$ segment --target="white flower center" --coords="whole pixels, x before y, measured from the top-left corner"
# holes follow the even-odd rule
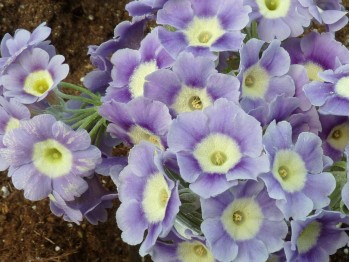
[[[315,63],[311,62],[309,62],[304,65],[307,73],[307,75],[310,81],[318,81],[323,82],[323,81],[319,76],[318,74],[323,71],[323,68],[319,65]]]
[[[206,89],[198,88],[192,88],[185,86],[184,86],[179,93],[171,107],[179,114],[184,112],[188,112],[196,110],[201,110],[211,105],[212,105],[212,99],[207,93]]]
[[[146,217],[148,221],[152,223],[156,223],[163,220],[165,216],[167,205],[170,197],[170,193],[171,193],[164,177],[161,173],[156,173],[150,177],[147,181],[143,194],[142,206]]]
[[[208,18],[204,18],[194,17],[193,21],[190,23],[184,32],[188,41],[190,46],[204,46],[209,47],[219,39],[225,32],[222,27],[217,17]]]
[[[69,149],[68,149],[57,141],[52,139],[47,139],[47,140],[35,143],[33,148],[32,159],[34,166],[43,174],[51,178],[55,178],[67,175],[70,171],[72,167],[73,162],[73,158],[72,154]]]
[[[260,207],[258,203],[254,199],[250,198],[242,198],[233,201],[224,211],[221,217],[221,221],[225,230],[234,240],[239,241],[243,241],[253,239],[258,233],[261,227],[264,217]]]
[[[238,144],[230,137],[226,135],[217,133],[218,134],[212,134],[207,137],[198,143],[193,153],[194,156],[198,161],[201,168],[204,172],[211,173],[225,174],[239,162],[242,156]]]
[[[300,156],[300,155],[293,151],[289,150],[281,150],[276,153],[272,170],[273,175],[279,182],[284,190],[284,191],[292,193],[293,192],[299,191],[304,188],[306,180],[307,171],[304,162]]]
[[[20,125],[20,121],[16,118],[11,117],[8,121],[6,126],[5,129],[5,134],[19,127]]]
[[[318,237],[320,236],[321,228],[321,223],[317,222],[318,221],[313,221],[305,227],[299,236],[297,242],[297,246],[299,254],[305,253],[315,246],[317,243]]]
[[[40,97],[51,88],[54,83],[54,82],[50,73],[46,70],[41,70],[30,73],[27,77],[24,82],[24,91],[27,93],[37,97]]]
[[[349,98],[349,77],[343,77],[336,83],[335,90],[337,94],[343,97],[348,98]]]
[[[269,76],[265,69],[258,65],[255,65],[251,67],[244,73],[243,77],[242,88],[242,95],[243,97],[247,97],[253,99],[264,98],[265,95],[267,91],[269,84]]]
[[[291,0],[256,0],[260,12],[262,16],[269,19],[273,19],[283,17],[285,17],[288,13],[291,6]]]
[[[187,262],[192,262],[196,261],[201,262],[214,262],[215,260],[211,252],[207,249],[205,245],[198,241],[188,242],[184,241],[184,242],[179,243],[177,249],[177,253],[180,260],[180,261]]]
[[[160,137],[154,134],[150,131],[137,125],[134,125],[129,132],[130,139],[131,139],[134,145],[138,144],[142,141],[147,141],[155,145],[161,149],[165,149],[164,148],[161,142]]]
[[[330,146],[340,151],[344,151],[345,148],[348,143],[349,137],[349,127],[348,122],[334,127],[331,131],[327,138],[327,142],[331,145]]]
[[[131,92],[132,98],[143,96],[144,92],[144,85],[146,81],[145,78],[149,75],[154,72],[158,69],[156,62],[157,61],[151,61],[140,64],[136,69],[135,69],[130,79],[129,87]]]

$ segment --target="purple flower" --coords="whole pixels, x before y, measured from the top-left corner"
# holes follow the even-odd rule
[[[111,73],[113,66],[110,59],[113,53],[120,49],[126,48],[137,49],[140,47],[140,43],[144,35],[145,24],[146,20],[142,20],[133,22],[124,21],[117,25],[114,31],[114,37],[98,46],[93,45],[89,47],[88,53],[90,56],[91,63],[97,68],[87,74],[84,78],[84,85],[89,89],[94,92],[99,92],[104,95],[106,89],[108,85],[112,80]]]
[[[310,18],[306,8],[302,7],[298,0],[245,0],[244,3],[250,5],[253,10],[250,16],[251,21],[257,20],[258,26],[258,32],[259,38],[267,42],[271,42],[275,38],[282,41],[290,37],[296,37],[300,35],[304,32],[304,27],[308,27],[310,23]]]
[[[248,6],[243,6],[243,0],[198,1],[192,0],[170,0],[165,3],[162,9],[158,11],[157,18],[157,23],[166,26],[159,29],[159,39],[169,53],[175,58],[181,51],[186,50],[199,54],[204,54],[213,56],[211,52],[236,51],[241,47],[245,35],[240,32],[249,22],[248,14],[252,9]]]
[[[299,108],[304,111],[309,111],[312,106],[309,100],[306,96],[303,87],[310,82],[305,67],[302,65],[294,64],[292,65],[291,65],[289,70],[288,75],[292,77],[293,80],[295,85],[295,95],[299,100]]]
[[[8,101],[4,98],[0,96],[0,148],[4,148],[3,140],[3,136],[16,128],[20,127],[20,121],[30,119],[31,115],[27,107],[23,105],[16,100],[12,99]],[[0,155],[0,171],[4,171],[9,167],[9,163]]]
[[[270,253],[279,251],[283,246],[288,229],[281,212],[276,206],[275,201],[269,197],[262,182],[248,181],[219,195],[214,198],[205,199],[201,199],[202,212],[204,221],[201,225],[201,229],[207,239],[207,243],[215,258],[220,261],[266,261]]]
[[[346,170],[347,181],[343,187],[341,193],[343,203],[344,203],[348,210],[349,210],[349,144],[345,149],[344,153],[346,158],[347,163]]]
[[[158,100],[166,104],[174,115],[195,110],[201,110],[213,104],[214,101],[222,97],[234,102],[238,103],[239,95],[239,82],[235,77],[217,73],[214,62],[208,58],[204,57],[195,57],[190,53],[183,52],[179,56],[173,66],[173,71],[165,69],[159,70],[147,77],[147,82],[145,85],[145,96],[155,100]]]
[[[91,224],[97,225],[99,221],[104,223],[107,219],[107,208],[111,208],[113,199],[117,198],[117,194],[107,191],[101,184],[97,176],[93,176],[90,178],[86,178],[85,181],[87,182],[88,186],[87,190],[79,197],[76,198],[72,201],[65,201],[58,193],[54,191],[49,195],[50,201],[50,208],[53,213],[57,216],[63,216],[65,221],[73,222],[79,225],[84,216]]]
[[[349,51],[345,46],[335,40],[333,35],[330,33],[324,33],[320,34],[315,32],[311,32],[302,38],[290,38],[282,44],[282,47],[286,49],[290,55],[292,64],[302,64],[305,68],[310,81],[321,81],[321,80],[318,74],[323,71],[329,69],[335,70],[341,65],[348,64]]]
[[[181,175],[184,180],[190,183],[190,189],[201,197],[206,198],[220,194],[232,186],[237,184],[239,179],[257,179],[258,174],[269,171],[266,155],[262,154],[262,129],[258,121],[248,115],[237,105],[224,99],[218,99],[212,106],[208,107],[202,111],[196,111],[180,114],[173,122],[169,130],[168,137],[168,141],[169,149],[176,154]]]
[[[271,172],[261,176],[265,183],[270,197],[277,200],[276,204],[281,210],[286,218],[300,219],[307,216],[312,210],[322,208],[326,206],[330,203],[328,196],[332,193],[336,186],[335,179],[332,174],[323,172],[323,151],[321,145],[322,141],[319,137],[312,133],[304,132],[300,134],[295,144],[292,141],[292,130],[291,125],[284,121],[277,124],[273,121],[268,127],[263,138],[264,147],[270,159],[271,167]]]
[[[338,212],[323,210],[319,210],[313,215],[301,220],[295,220],[291,221],[291,228],[292,232],[291,241],[285,243],[284,249],[286,254],[287,260],[292,262],[296,261],[300,262],[317,261],[329,261],[329,256],[335,253],[340,248],[344,246],[348,243],[348,237],[344,230],[338,227],[338,223],[343,223],[348,224],[348,217]]]
[[[319,135],[323,142],[322,146],[324,151],[324,154],[330,157],[335,161],[339,161],[345,149],[349,142],[349,122],[348,117],[337,116],[327,115],[320,115],[320,119],[322,126],[322,131]]]
[[[260,52],[264,44],[264,42],[257,39],[251,39],[244,45],[240,51],[240,65],[238,78],[241,80],[242,86],[242,98],[245,99],[255,100],[262,99],[268,102],[270,102],[278,96],[283,95],[290,97],[294,96],[295,90],[293,79],[289,76],[287,74],[290,68],[290,58],[288,53],[280,45],[280,41],[276,40],[270,43],[266,50],[263,51],[260,59]]]
[[[319,73],[319,77],[323,83],[319,83],[318,81],[314,81],[304,86],[304,90],[306,97],[310,100],[311,104],[319,107],[318,110],[321,114],[328,114],[344,116],[349,116],[349,64],[338,67],[335,71],[331,70],[327,70]]]
[[[132,148],[129,155],[129,165],[123,169],[119,176],[117,185],[121,204],[117,212],[116,217],[118,226],[122,231],[122,237],[123,241],[131,245],[136,245],[142,243],[140,250],[140,255],[144,256],[150,252],[158,237],[166,237],[173,226],[176,214],[179,212],[180,201],[176,184],[166,176],[163,169],[154,163],[156,157],[162,154],[160,150],[150,143],[144,142]],[[149,231],[144,241],[145,230]]]
[[[40,200],[46,197],[54,191],[60,195],[65,201],[73,201],[75,196],[79,196],[87,190],[87,184],[82,177],[90,175],[101,158],[101,153],[96,147],[91,145],[90,135],[84,130],[73,131],[70,127],[59,121],[56,121],[52,115],[44,115],[34,116],[31,120],[22,121],[20,127],[6,134],[3,138],[3,143],[5,148],[0,149],[0,154],[10,165],[8,174],[12,179],[14,186],[18,189],[24,189],[24,194],[27,199],[32,200]]]
[[[185,261],[208,262],[213,262],[217,261],[213,256],[212,252],[209,250],[205,243],[205,238],[196,236],[189,236],[189,239],[182,237],[175,232],[171,231],[168,236],[164,239],[157,241],[150,254],[153,261],[158,262],[168,261],[177,262]]]
[[[161,68],[169,67],[173,62],[173,60],[160,43],[158,37],[158,28],[156,28],[142,40],[140,50],[133,50],[128,48],[119,50],[113,54],[111,61],[113,65],[112,74],[112,81],[106,92],[106,97],[104,97],[104,101],[114,100],[122,102],[127,102],[134,98],[143,96],[144,90],[144,86],[147,76]]]
[[[130,16],[134,17],[143,16],[151,16],[157,11],[163,7],[163,5],[169,0],[135,0],[128,3],[125,7],[125,8],[128,12]]]
[[[53,56],[50,60],[50,55],[42,49],[38,48],[36,48],[23,52],[17,59],[17,61],[9,66],[6,73],[1,78],[1,82],[4,88],[4,96],[9,98],[14,97],[19,100],[19,102],[26,104],[31,104],[35,102],[40,101],[46,97],[51,90],[55,87],[68,75],[69,67],[67,64],[62,64],[64,60],[64,57],[60,55]]]
[[[113,100],[105,103],[99,108],[99,112],[103,117],[111,122],[106,129],[112,136],[120,139],[130,145],[135,145],[143,141],[148,141],[163,149],[167,146],[166,137],[171,121],[171,116],[167,107],[162,103],[158,101],[153,101],[144,97],[139,97],[141,98],[134,99],[127,103],[120,103]]]
[[[302,6],[307,8],[311,16],[320,24],[325,24],[328,30],[332,32],[338,31],[342,28],[348,23],[348,19],[346,15],[348,13],[344,9],[339,0],[299,0]]]

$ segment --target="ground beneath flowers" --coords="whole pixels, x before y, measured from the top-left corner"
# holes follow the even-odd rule
[[[33,261],[115,261],[119,262],[130,261],[140,261],[137,255],[137,248],[130,248],[122,242],[119,231],[115,222],[115,213],[118,203],[109,211],[109,219],[106,223],[94,226],[86,222],[78,226],[72,223],[68,223],[51,214],[47,200],[32,202],[24,199],[23,192],[15,190],[5,172],[0,174],[0,262]],[[123,10],[127,0],[76,0],[72,1],[62,0],[0,0],[0,40],[6,32],[13,34],[18,27],[32,30],[45,20],[52,29],[52,34],[50,38],[60,54],[64,55],[70,67],[70,75],[66,81],[77,84],[81,84],[81,79],[85,74],[93,69],[86,54],[88,45],[99,44],[113,36],[113,29],[119,22],[128,18],[127,13]],[[348,47],[348,27],[337,34],[337,39],[341,41]],[[348,256],[340,249],[337,254],[332,257],[332,261],[348,261]],[[112,190],[116,189],[111,181],[105,178],[105,186]],[[348,0],[343,0],[343,4],[348,8]],[[117,151],[118,154],[124,154],[123,150]]]

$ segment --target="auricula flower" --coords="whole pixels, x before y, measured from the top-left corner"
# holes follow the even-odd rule
[[[163,7],[163,5],[169,0],[134,0],[127,4],[126,4],[125,8],[128,12],[130,16],[134,17],[145,16],[151,16],[157,11]]]
[[[186,181],[190,183],[190,189],[194,192],[202,197],[207,198],[220,194],[232,186],[237,184],[239,179],[257,179],[258,175],[269,170],[266,155],[262,154],[262,129],[258,121],[248,115],[236,104],[225,99],[218,99],[213,105],[206,108],[202,111],[198,110],[181,114],[175,119],[170,127],[168,135],[168,141],[169,149],[176,154],[181,176]]]
[[[177,186],[172,180],[168,179],[164,171],[160,166],[155,164],[155,159],[162,153],[159,149],[153,145],[147,142],[143,142],[135,146],[130,152],[127,166],[123,169],[118,178],[117,185],[121,204],[116,214],[117,223],[119,228],[123,231],[121,236],[123,241],[131,245],[136,245],[142,243],[140,249],[140,255],[144,256],[150,252],[158,237],[166,237],[174,224],[175,217],[179,210],[180,203]],[[144,240],[144,234],[147,229],[147,234]]]
[[[348,210],[349,210],[349,144],[345,149],[344,153],[346,158],[347,163],[346,167],[346,171],[347,181],[343,187],[341,193],[343,203],[344,203]]]
[[[292,64],[302,64],[305,68],[310,81],[323,81],[319,76],[319,73],[327,69],[336,70],[341,65],[348,64],[348,60],[349,52],[347,48],[339,42],[336,41],[331,33],[324,33],[310,32],[302,38],[291,38],[285,41],[281,46],[286,49],[290,55]]]
[[[269,42],[276,38],[281,41],[286,39],[289,37],[296,37],[300,35],[304,32],[304,27],[309,26],[311,17],[307,14],[307,9],[300,5],[299,0],[245,0],[244,3],[251,6],[253,10],[250,16],[251,20],[256,20],[258,24],[258,34],[260,39]]]
[[[278,123],[272,122],[268,127],[263,138],[264,147],[270,159],[271,167],[271,172],[260,176],[267,186],[267,190],[270,197],[277,200],[276,203],[288,220],[291,216],[294,219],[300,219],[306,217],[312,210],[322,208],[326,206],[330,203],[328,196],[332,193],[335,188],[335,179],[331,173],[323,172],[323,151],[321,146],[322,142],[320,138],[312,133],[302,132],[294,145],[292,141],[292,130],[291,125],[287,122],[283,121]]]
[[[208,246],[215,258],[220,261],[266,261],[270,253],[277,252],[283,247],[284,239],[288,232],[288,228],[284,220],[283,214],[276,206],[275,201],[269,197],[262,182],[247,181],[213,198],[205,199],[201,199],[202,214],[204,220],[201,225],[201,229],[207,240]]]
[[[50,208],[53,213],[57,216],[62,216],[65,221],[73,222],[77,224],[80,224],[84,217],[92,224],[97,225],[99,221],[104,223],[107,219],[107,208],[111,208],[113,199],[117,198],[117,194],[107,191],[101,184],[97,176],[93,176],[85,179],[88,185],[87,189],[81,196],[76,198],[72,201],[65,201],[59,194],[54,191],[49,195],[50,201]]]
[[[291,77],[287,75],[290,68],[290,58],[288,52],[280,46],[280,41],[276,40],[270,43],[266,50],[263,51],[260,59],[260,52],[264,44],[264,42],[257,39],[251,39],[244,45],[240,51],[240,65],[238,78],[241,80],[242,99],[246,99],[255,100],[262,99],[268,102],[270,102],[278,96],[283,94],[287,97],[292,97],[295,92],[295,88],[294,83]]]
[[[127,48],[116,51],[112,56],[111,61],[113,65],[112,74],[112,81],[107,89],[104,101],[109,101],[113,99],[122,102],[127,102],[135,98],[143,96],[144,92],[144,86],[147,76],[161,68],[168,68],[173,62],[173,60],[161,44],[158,38],[158,28],[156,28],[143,39],[139,50],[134,50]]]
[[[349,143],[349,118],[344,116],[320,115],[320,119],[322,126],[322,131],[319,135],[323,142],[322,146],[324,151],[324,154],[330,157],[335,161],[339,161],[341,158],[344,151],[346,147]]]
[[[291,237],[291,241],[285,243],[284,249],[286,254],[287,260],[292,262],[296,261],[300,262],[317,261],[329,261],[329,255],[335,254],[338,249],[344,246],[348,243],[348,235],[343,231],[345,230],[338,227],[340,223],[348,224],[348,217],[338,212],[323,210],[318,210],[315,214],[302,220],[291,220],[291,229],[292,233]]]
[[[332,32],[338,31],[342,28],[348,23],[348,19],[346,15],[348,13],[344,9],[339,0],[299,0],[300,4],[308,9],[311,16],[320,24],[326,25],[328,30]]]
[[[175,58],[181,51],[185,50],[199,54],[212,56],[211,52],[232,51],[238,51],[242,44],[245,35],[240,32],[249,22],[248,14],[252,9],[248,6],[243,6],[243,0],[198,1],[192,0],[169,0],[164,5],[162,9],[157,12],[157,23],[166,26],[159,29],[159,39],[169,53]]]
[[[147,82],[145,85],[145,96],[162,102],[166,104],[174,115],[195,110],[202,110],[212,104],[216,100],[220,98],[225,98],[231,101],[238,103],[239,95],[239,82],[235,77],[218,73],[215,69],[215,64],[211,59],[204,57],[194,57],[191,53],[183,52],[178,57],[171,70],[163,69],[157,71],[147,77]]]
[[[111,136],[119,139],[125,142],[129,145],[135,145],[143,141],[148,141],[163,149],[167,146],[166,137],[171,121],[171,116],[167,107],[162,103],[158,101],[154,101],[144,97],[139,97],[141,98],[134,99],[127,103],[120,103],[113,100],[105,103],[99,108],[99,112],[103,117],[111,122],[106,129],[111,135]]]
[[[89,134],[84,130],[75,131],[60,121],[56,121],[54,117],[50,115],[44,114],[32,118],[31,120],[21,121],[21,126],[4,135],[3,140],[4,148],[0,149],[0,155],[8,162],[10,166],[8,174],[17,189],[24,189],[24,194],[27,199],[32,200],[40,200],[46,197],[54,191],[67,201],[72,201],[75,197],[79,196],[87,190],[87,183],[82,178],[91,174],[101,157],[101,153],[96,147],[91,145],[91,140]]]
[[[44,99],[52,89],[56,87],[68,74],[69,70],[69,66],[66,64],[62,64],[64,60],[64,56],[58,55],[51,58],[47,52],[39,48],[34,48],[34,49],[26,51],[19,56],[16,62],[12,64],[8,67],[6,73],[1,78],[1,82],[4,88],[4,96],[9,98],[14,97],[24,104],[31,104]]]
[[[331,70],[327,70],[319,73],[319,78],[324,83],[319,83],[318,81],[314,81],[304,86],[304,90],[306,97],[310,100],[311,104],[319,107],[318,110],[321,114],[327,114],[345,116],[349,116],[349,64],[338,67],[335,71]]]
[[[4,148],[3,140],[3,136],[16,128],[20,127],[20,120],[29,120],[31,115],[27,107],[23,105],[14,99],[10,99],[9,101],[4,98],[0,96],[0,148]],[[0,154],[0,171],[6,170],[9,166],[9,164]]]

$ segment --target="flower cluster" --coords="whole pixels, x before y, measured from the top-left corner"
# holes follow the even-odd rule
[[[131,1],[126,7],[133,20],[117,25],[112,39],[98,46],[89,46],[91,61],[96,68],[84,78],[85,88],[61,81],[68,75],[68,67],[46,39],[51,30],[43,24],[32,32],[18,30],[13,37],[7,34],[1,42],[0,77],[0,170],[7,169],[15,187],[24,190],[25,198],[39,200],[49,196],[52,213],[79,224],[84,217],[93,224],[106,219],[106,210],[117,195],[103,188],[96,173],[111,177],[117,188],[120,205],[116,213],[116,221],[125,242],[131,245],[140,245],[140,256],[150,254],[155,261],[265,261],[272,258],[287,261],[325,261],[347,242],[346,226],[348,218],[349,78],[348,49],[335,39],[334,33],[348,23],[343,7],[335,0],[146,0]],[[114,154],[113,147],[120,144],[128,150],[128,158]],[[324,26],[327,32],[305,31],[313,22]],[[81,94],[77,96],[62,92],[62,87]],[[147,32],[146,25],[156,25]]]

